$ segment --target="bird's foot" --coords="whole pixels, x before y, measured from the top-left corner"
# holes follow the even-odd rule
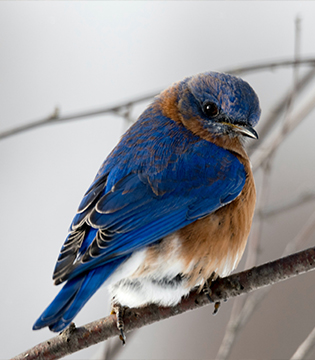
[[[127,307],[125,307],[117,303],[113,303],[111,307],[111,314],[113,315],[115,314],[116,315],[116,319],[117,329],[119,330],[120,334],[120,336],[119,337],[122,342],[122,345],[125,345],[126,341],[126,337],[124,329],[124,323],[123,318]]]
[[[212,295],[211,284],[213,280],[218,278],[218,276],[216,276],[215,272],[213,272],[210,277],[211,278],[207,279],[204,285],[203,290],[204,293],[207,297],[210,303],[214,303],[214,312],[213,310],[213,315],[217,314],[218,311],[220,307],[221,303],[220,301],[214,302],[213,298],[212,300]]]

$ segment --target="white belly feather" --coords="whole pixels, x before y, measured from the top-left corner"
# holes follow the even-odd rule
[[[138,307],[153,303],[163,306],[173,306],[180,302],[182,297],[188,295],[192,287],[203,285],[206,279],[200,277],[195,284],[188,284],[189,273],[192,271],[197,262],[193,260],[187,268],[179,257],[181,243],[176,235],[171,235],[163,240],[168,247],[161,245],[161,249],[155,253],[157,254],[152,260],[152,252],[150,257],[150,248],[146,248],[133,253],[131,257],[118,267],[112,276],[103,285],[108,286],[114,302],[129,307]],[[228,253],[224,259],[211,259],[213,266],[212,270],[219,276],[226,276],[234,269],[238,262],[241,254],[235,258]]]

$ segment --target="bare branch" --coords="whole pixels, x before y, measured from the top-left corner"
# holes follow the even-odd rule
[[[255,217],[266,219],[282,213],[288,211],[305,204],[307,203],[315,200],[315,193],[310,191],[303,193],[297,197],[286,202],[280,205],[272,206],[267,207],[263,209],[257,209],[255,212]]]
[[[59,119],[59,109],[60,108],[56,107],[52,114],[42,119],[33,121],[24,125],[19,126],[14,128],[10,130],[5,131],[1,133],[0,134],[0,139],[2,139],[30,129],[38,127],[45,125],[49,123],[52,123]]]
[[[315,93],[313,96],[299,112],[294,116],[286,122],[286,126],[273,134],[273,136],[270,136],[269,139],[268,144],[263,144],[255,151],[251,157],[253,167],[253,171],[257,170],[267,158],[271,156],[278,147],[284,140],[306,117],[313,110],[315,106]]]
[[[245,316],[244,311],[245,306],[244,304],[245,300],[241,298],[237,298],[234,302],[230,318],[222,341],[217,355],[216,360],[224,360],[228,358],[239,331],[244,323],[242,318]],[[254,223],[252,227],[248,243],[247,258],[246,256],[245,268],[250,268],[256,264],[259,251],[262,233],[262,224],[263,222],[260,218],[260,221]],[[258,210],[264,207],[267,201],[270,188],[270,174],[271,164],[266,162],[263,167],[262,182],[257,203],[257,208]],[[246,305],[246,311],[251,311]]]
[[[295,87],[295,90],[292,88],[276,103],[270,111],[269,116],[263,119],[262,125],[259,131],[259,135],[260,139],[265,139],[268,135],[271,130],[276,124],[277,120],[284,111],[287,105],[289,100],[292,96],[293,91],[295,91],[296,96],[305,89],[305,88],[313,79],[315,75],[315,68],[312,68],[303,76],[301,78],[297,83]],[[248,145],[247,150],[248,154],[251,155],[255,149],[259,147],[260,143],[256,141],[253,141]]]
[[[249,268],[257,264],[257,260],[259,249],[262,232],[262,221],[257,222],[259,223],[254,223],[251,233],[248,249],[247,258],[245,264],[245,268]],[[262,178],[262,181],[260,189],[256,207],[256,211],[261,209],[265,207],[268,200],[270,189],[270,183],[271,165],[272,159],[269,159],[269,162],[264,163]]]
[[[310,216],[307,221],[293,240],[288,243],[284,251],[283,256],[285,256],[298,250],[301,246],[305,245],[306,241],[315,231],[315,210]]]
[[[271,288],[267,287],[262,289],[259,293],[250,294],[247,298],[239,312],[229,322],[226,332],[218,353],[216,360],[222,360],[227,359],[230,354],[232,348],[236,338],[243,326],[247,323],[251,316],[265,297],[269,292]]]
[[[114,106],[110,106],[94,110],[75,113],[61,117],[58,110],[58,114],[53,114],[38,120],[32,121],[31,122],[0,133],[0,140],[14,135],[31,129],[54,123],[63,123],[61,122],[77,119],[81,119],[89,117],[97,116],[108,113],[112,113],[124,117],[125,115],[124,111],[129,109],[132,105],[146,101],[157,95],[161,91],[156,91],[156,92],[140,97],[132,99],[126,102],[118,104]],[[302,65],[315,66],[315,58],[307,58],[296,61],[294,60],[283,60],[263,63],[225,70],[226,73],[237,75],[260,70],[272,70],[279,67],[294,66],[298,64]]]
[[[254,72],[261,70],[273,70],[279,67],[283,67],[292,66],[299,64],[300,65],[304,65],[315,66],[315,59],[313,58],[306,58],[297,61],[295,60],[279,60],[271,62],[265,62],[259,63],[255,65],[251,65],[237,68],[233,68],[229,70],[225,70],[226,73],[228,73],[236,75],[240,75],[246,73]]]
[[[268,287],[261,292],[250,295],[242,305],[238,304],[241,299],[237,299],[234,303],[230,319],[227,325],[224,337],[220,346],[216,360],[224,360],[228,358],[231,352],[233,345],[240,330],[247,322],[258,305],[270,290]],[[298,71],[299,65],[295,64],[293,68],[293,82],[292,89],[285,98],[285,100],[282,104],[281,111],[286,109],[286,112],[279,135],[279,137],[286,134],[294,101],[297,93],[298,79]],[[263,207],[264,208],[267,201],[269,189],[269,183],[270,171],[274,157],[275,149],[266,156],[265,161],[260,163],[263,168],[263,179],[259,194],[257,209],[259,213]],[[262,217],[259,217],[259,221],[254,223],[252,229],[248,249],[245,268],[256,264],[261,236],[262,222]],[[300,52],[299,53],[300,43],[300,21],[298,17],[295,22],[295,48],[294,57],[296,62],[299,60]]]
[[[75,113],[64,116],[60,116],[59,112],[54,111],[53,115],[49,115],[49,116],[42,119],[36,120],[24,125],[19,126],[15,128],[0,133],[0,140],[19,133],[35,128],[54,123],[60,123],[71,120],[81,119],[89,117],[97,116],[109,113],[124,117],[129,116],[129,108],[134,104],[138,103],[143,102],[152,98],[157,94],[157,92],[148,95],[136,98],[127,102],[94,110]]]
[[[301,49],[301,18],[297,15],[295,19],[295,32],[294,51],[294,59],[296,62],[300,61]],[[299,65],[298,62],[295,66],[294,64],[294,75],[293,73],[294,79],[294,86],[296,86],[298,82],[299,74]]]
[[[231,315],[221,346],[220,346],[216,360],[223,360],[227,359],[231,351],[233,345],[238,334],[240,330],[248,321],[253,313],[264,299],[271,289],[271,287],[266,287],[259,292],[250,294],[244,303],[242,308],[238,308],[238,311],[234,311],[234,305],[232,310],[233,316]],[[295,251],[304,244],[309,237],[315,230],[315,211],[310,217],[306,223],[293,240],[289,242],[284,251],[283,256],[288,254],[293,251]]]
[[[212,296],[214,301],[223,300],[253,291],[315,269],[315,247],[309,249],[242,272],[225,278],[219,279],[212,284]],[[116,325],[115,316],[111,315],[107,317],[89,324],[84,327],[75,328],[74,324],[60,335],[42,343],[12,359],[17,360],[26,359],[31,360],[35,359],[48,360],[58,359],[64,356],[103,341],[110,337],[119,335]],[[127,310],[124,319],[126,332],[136,329],[173,316],[178,315],[189,310],[197,309],[208,304],[207,297],[202,293],[197,293],[197,291],[192,291],[189,296],[183,299],[177,306],[171,307],[159,307],[153,304],[146,307]]]
[[[308,336],[304,341],[299,347],[291,358],[291,360],[301,360],[305,359],[314,346],[315,344],[315,326]]]

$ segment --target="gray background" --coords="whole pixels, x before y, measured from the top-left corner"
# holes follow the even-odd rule
[[[210,70],[223,70],[234,66],[292,56],[294,47],[294,19],[299,14],[302,20],[302,55],[314,54],[315,2],[196,2],[0,2],[0,131],[47,116],[58,106],[63,114],[110,105],[162,89],[183,77]],[[118,117],[107,115],[40,128],[0,141],[0,224],[1,228],[0,275],[1,292],[0,327],[0,358],[9,358],[54,335],[46,329],[35,332],[31,330],[33,323],[59,290],[52,285],[51,276],[58,253],[80,200],[105,157],[115,145],[127,125]],[[310,273],[275,286],[239,336],[230,358],[288,359],[315,324],[314,301],[314,274]],[[212,318],[210,306],[139,330],[119,354],[120,359],[211,359],[215,357],[222,339],[233,301],[225,303],[217,316]],[[306,190],[315,190],[314,112],[282,145],[276,156],[272,173],[269,203],[275,205],[290,199]],[[263,227],[263,240],[260,251],[259,263],[280,257],[285,246],[297,233],[314,209],[314,202],[268,220]],[[264,118],[269,112],[270,108],[292,82],[292,69],[272,71],[244,76],[259,94]],[[109,296],[104,288],[92,298],[75,320],[78,326],[107,315],[109,310]],[[72,359],[100,358],[104,343],[71,356]],[[144,104],[135,110],[136,115],[144,109]],[[306,98],[313,91],[311,87],[304,94]],[[314,235],[306,247],[315,242]]]

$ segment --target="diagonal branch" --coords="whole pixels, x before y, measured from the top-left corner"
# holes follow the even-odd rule
[[[224,360],[228,358],[231,352],[233,345],[240,330],[246,323],[258,305],[269,291],[270,287],[260,292],[252,294],[241,304],[240,297],[234,302],[230,318],[226,328],[225,334],[219,349],[216,359],[219,360]],[[256,221],[253,226],[251,232],[246,261],[245,268],[253,266],[257,260],[262,232],[262,228],[263,222],[261,216],[258,222]],[[258,203],[256,211],[260,211],[264,207],[267,202],[269,189],[269,181],[272,164],[274,157],[272,152],[263,163],[261,163],[263,170],[263,178],[259,193]],[[285,98],[281,103],[281,107],[278,107],[278,111],[287,110],[281,128],[281,134],[284,134],[287,125],[290,118],[289,117],[297,91],[298,81],[298,65],[294,65],[293,78],[293,85],[287,96]],[[295,60],[299,60],[300,21],[297,17],[295,25],[296,40],[295,41]],[[266,134],[270,125],[270,117],[269,119],[269,123],[266,123],[264,127],[265,133],[262,137],[266,137]],[[278,117],[279,113],[274,119],[274,120]]]
[[[231,297],[235,297],[290,278],[315,269],[315,247],[300,252],[230,276],[225,278],[219,279],[212,284],[212,297],[214,301],[224,300]],[[116,325],[115,316],[111,315],[107,317],[91,323],[79,328],[75,328],[74,324],[58,336],[42,343],[12,359],[13,360],[33,360],[37,359],[44,360],[52,360],[57,359],[85,348],[105,340],[110,337],[119,335]],[[173,307],[159,307],[153,304],[146,307],[127,310],[124,319],[126,332],[136,329],[173,316],[178,315],[189,310],[196,309],[209,304],[205,294],[193,291],[177,305]]]
[[[259,131],[259,139],[266,139],[268,135],[274,126],[277,124],[277,120],[282,113],[284,112],[289,100],[292,96],[294,91],[296,95],[304,90],[304,89],[313,79],[315,75],[315,68],[311,68],[296,84],[293,90],[292,87],[273,107],[270,111],[268,116],[264,119],[261,127]],[[248,154],[251,155],[255,149],[261,144],[257,141],[253,141],[247,146]]]
[[[233,318],[231,317],[227,327],[226,333],[223,340],[218,353],[216,360],[222,360],[227,359],[231,351],[232,347],[239,332],[244,326],[248,321],[254,312],[268,294],[272,287],[266,287],[259,292],[250,294],[246,299],[244,303],[242,308],[235,312]],[[283,256],[286,256],[288,253],[296,251],[303,244],[304,244],[309,237],[315,230],[315,210],[306,223],[297,235],[293,240],[289,242],[284,251]],[[310,346],[309,342],[306,343]]]
[[[315,326],[313,329],[304,341],[299,347],[291,358],[290,360],[300,360],[305,359],[308,354],[309,356],[310,351],[311,351],[315,344]]]
[[[309,202],[311,202],[315,200],[315,192],[311,191],[305,191],[298,196],[294,198],[288,200],[278,205],[269,206],[263,209],[259,209],[255,211],[255,216],[259,219],[265,219],[272,218],[272,217],[294,209]]]
[[[248,297],[244,297],[246,299],[238,298],[234,301],[230,318],[228,324],[227,324],[225,333],[217,354],[216,360],[224,360],[228,358],[235,342],[238,334],[247,317],[248,312],[250,309],[246,305],[248,301]],[[253,224],[248,242],[248,247],[245,268],[249,268],[257,264],[257,260],[260,248],[263,221],[260,218],[259,221],[254,222]],[[256,211],[264,207],[268,200],[268,196],[270,189],[270,181],[271,163],[274,158],[270,158],[269,161],[263,164],[262,182],[258,194],[259,195],[257,200]],[[257,295],[255,292],[252,296]]]
[[[315,94],[313,94],[312,98],[308,100],[306,104],[290,119],[286,122],[285,126],[278,131],[273,133],[268,140],[268,144],[262,144],[251,156],[253,171],[255,171],[271,156],[272,156],[277,149],[288,135],[309,115],[315,106]]]

